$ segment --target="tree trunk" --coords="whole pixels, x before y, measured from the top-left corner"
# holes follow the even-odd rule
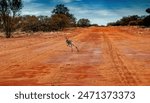
[[[9,32],[7,33],[6,34],[6,38],[10,38],[11,37],[11,33]]]

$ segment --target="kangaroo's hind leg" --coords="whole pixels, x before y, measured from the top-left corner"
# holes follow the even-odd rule
[[[78,53],[79,51],[78,47],[73,44],[72,44],[76,49]]]
[[[79,52],[78,46],[77,48],[75,45],[77,52]]]

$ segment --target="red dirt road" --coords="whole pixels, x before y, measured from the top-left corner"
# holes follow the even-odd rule
[[[33,36],[14,38],[8,39],[0,38],[0,85],[10,85],[14,86],[23,85],[25,86],[30,85],[44,85],[69,86],[67,85],[76,86],[107,86],[111,85],[115,86],[142,85],[150,85],[150,29],[145,29],[134,27],[91,27],[89,28],[79,28],[57,33],[42,33],[43,35],[38,34],[38,36]],[[76,52],[74,48],[74,52],[71,52],[71,49],[66,46],[64,37],[62,35],[67,34],[69,38],[73,40],[78,47],[81,52]]]

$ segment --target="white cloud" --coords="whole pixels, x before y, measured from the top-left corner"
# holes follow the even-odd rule
[[[103,9],[97,10],[88,9],[83,7],[68,6],[69,10],[70,8],[70,13],[74,14],[74,15],[77,19],[78,21],[81,18],[88,18],[91,22],[92,23],[103,25],[101,24],[107,24],[107,22],[115,21],[115,18],[112,17],[116,17],[116,14],[108,10]],[[24,7],[22,11],[22,15],[38,15],[36,16],[43,15],[50,16],[51,14],[51,10],[52,12],[53,7],[45,7],[44,4],[34,3],[28,3],[27,6]],[[46,8],[43,8],[44,7]]]
[[[22,10],[20,11],[22,11],[21,14],[24,15],[37,15],[35,16],[43,15],[50,16],[51,14],[51,12],[52,8],[50,7],[48,7],[41,3],[33,3],[32,1],[34,0],[27,0],[31,2],[29,2],[24,3],[24,6]]]
[[[68,3],[74,1],[72,0],[58,0],[63,2],[65,3]]]
[[[74,14],[75,18],[76,16],[78,20],[82,18],[88,18],[91,22],[92,23],[96,24],[105,25],[109,22],[114,21],[116,21],[116,17],[117,19],[119,18],[117,13],[116,15],[116,13],[106,9],[100,8],[102,9],[90,9],[83,7],[70,6],[67,8],[69,8],[71,13]]]
[[[76,1],[83,1],[81,0],[56,0],[58,1],[54,0],[52,1],[57,2],[68,3]]]
[[[113,9],[102,8],[94,9],[95,8],[91,9],[87,7],[85,7],[79,6],[81,7],[73,6],[69,6],[70,12],[75,15],[76,18],[77,16],[77,19],[83,18],[87,18],[90,19],[91,23],[96,23],[102,25],[106,25],[107,23],[116,21],[120,19],[124,16],[133,15],[146,15],[146,13],[144,9],[143,10],[139,8],[133,7],[134,8],[129,8]]]
[[[141,14],[146,15],[145,10],[143,10],[139,8],[134,7],[129,9],[130,8],[114,9],[116,10],[112,9],[107,9],[106,7],[106,9],[102,7],[96,8],[91,9],[90,7],[77,5],[76,6],[74,5],[68,5],[66,6],[70,9],[70,13],[74,14],[75,17],[79,20],[81,18],[88,18],[91,22],[92,23],[96,23],[102,25],[104,25],[108,23],[108,22],[112,22],[117,20],[123,17],[123,16],[134,15],[143,15]],[[25,2],[24,5],[22,12],[22,15],[43,15],[50,16],[51,14],[52,9],[53,11],[54,6],[48,7],[47,5],[46,7],[44,3],[36,3],[32,1],[36,1],[34,0],[22,0]],[[56,1],[56,0],[54,1],[57,2],[59,1],[67,3],[75,1],[82,1],[80,0],[60,0]]]
[[[23,0],[24,3],[29,3],[34,1],[36,0]]]

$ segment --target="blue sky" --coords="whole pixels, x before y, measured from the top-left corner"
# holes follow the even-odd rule
[[[54,8],[56,5],[61,3],[68,7],[70,11],[70,13],[74,14],[74,15],[77,19],[77,20],[81,18],[87,18],[92,22],[90,23],[95,23],[101,25],[105,25],[109,22],[115,21],[119,19],[124,16],[133,15],[147,15],[145,11],[146,8],[150,7],[150,0],[23,0],[24,6],[22,10],[22,15],[42,15],[51,16],[51,12]]]

